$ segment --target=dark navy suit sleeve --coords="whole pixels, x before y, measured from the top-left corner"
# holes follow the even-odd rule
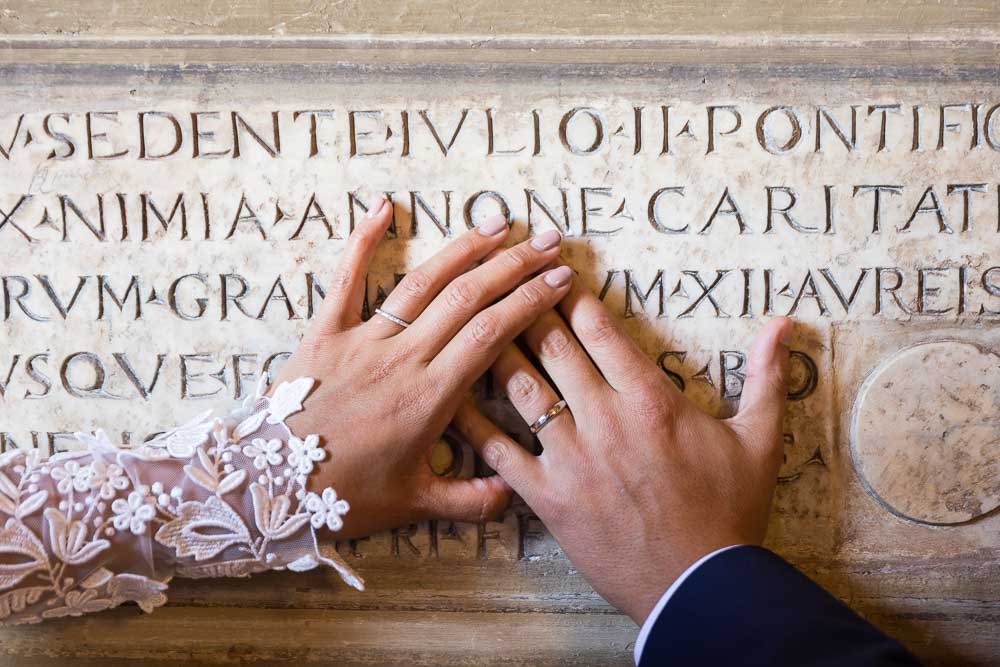
[[[919,665],[918,661],[897,642],[883,634],[773,552],[759,547],[743,546],[722,552],[702,564],[680,585],[655,621],[640,658],[640,667],[667,665],[745,665],[833,667],[900,665]]]

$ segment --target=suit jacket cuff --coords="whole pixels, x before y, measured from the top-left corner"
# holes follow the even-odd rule
[[[731,545],[711,552],[703,556],[686,569],[670,586],[663,594],[643,624],[637,637],[634,650],[634,660],[638,666],[644,647],[649,635],[659,616],[671,598],[689,576],[705,563],[717,555],[742,545]]]

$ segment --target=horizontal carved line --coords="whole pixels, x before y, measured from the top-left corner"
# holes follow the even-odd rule
[[[921,35],[903,38],[898,35],[763,36],[756,34],[717,36],[566,36],[544,35],[468,36],[424,35],[270,36],[266,35],[113,37],[34,35],[0,37],[0,69],[15,63],[41,64],[48,63],[86,64],[103,63],[143,66],[168,63],[251,63],[255,65],[336,63],[384,66],[403,65],[457,65],[471,68],[477,65],[618,66],[657,63],[706,66],[726,64],[744,67],[763,64],[828,66],[851,65],[871,70],[887,67],[920,68],[955,66],[987,68],[995,73],[1000,46],[1000,32],[980,31],[951,36]]]
[[[695,35],[583,36],[526,34],[497,36],[487,35],[329,35],[274,36],[268,35],[215,35],[110,37],[65,35],[11,35],[0,37],[0,48],[69,49],[191,48],[250,47],[254,48],[393,49],[403,46],[420,49],[608,49],[659,49],[716,47],[729,49],[751,46],[756,49],[779,48],[898,48],[903,47],[914,50],[928,48],[958,51],[972,48],[1000,51],[1000,32],[985,31],[964,36],[917,35],[901,38],[896,34],[857,36],[844,35],[802,36],[772,36],[755,33],[735,35]]]

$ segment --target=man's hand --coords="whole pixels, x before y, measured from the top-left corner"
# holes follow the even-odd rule
[[[526,344],[554,382],[552,387],[519,349],[511,345],[491,368],[522,416],[532,424],[563,396],[569,406],[538,432],[545,451],[538,457],[532,456],[490,422],[468,401],[459,412],[455,423],[482,456],[537,513],[584,576],[609,601],[641,625],[669,585],[700,557],[724,546],[760,543],[764,537],[772,497],[782,459],[782,424],[785,407],[791,321],[782,317],[767,324],[753,345],[738,415],[720,422],[698,410],[640,350],[598,299],[576,281],[557,311],[549,311],[525,332]]]

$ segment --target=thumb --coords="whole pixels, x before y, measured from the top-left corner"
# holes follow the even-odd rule
[[[766,454],[774,457],[780,462],[783,451],[782,442],[783,422],[785,413],[789,372],[789,343],[794,323],[790,319],[782,317],[770,321],[757,335],[752,345],[738,413],[734,420],[741,426],[741,433],[750,442],[744,442],[745,446],[754,447]]]
[[[452,521],[479,523],[500,519],[510,504],[512,496],[511,489],[499,475],[485,478],[455,479],[435,477],[426,495],[423,510],[430,518]]]
[[[538,460],[482,413],[471,399],[466,397],[457,412],[452,424],[465,440],[508,485],[530,505],[541,482],[541,472]]]

